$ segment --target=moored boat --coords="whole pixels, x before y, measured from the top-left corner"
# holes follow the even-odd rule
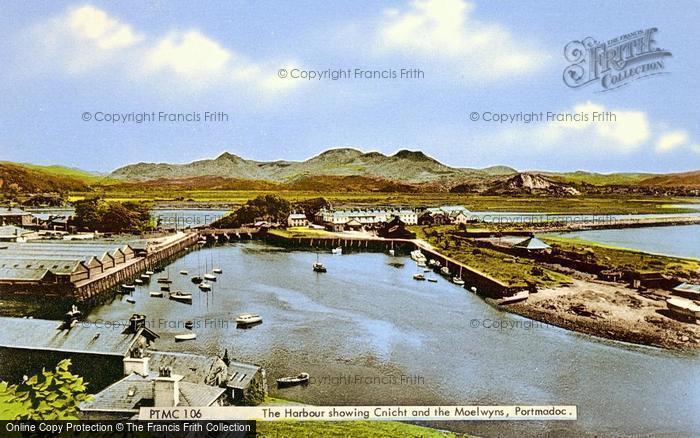
[[[193,321],[189,320],[185,322],[185,328],[191,330],[194,326],[194,325]]]
[[[309,382],[309,374],[304,372],[303,372],[296,376],[278,378],[276,380],[278,387],[284,387],[297,385],[306,384]]]
[[[169,295],[169,299],[171,300],[189,304],[193,303],[192,302],[192,294],[186,294],[181,291],[176,291],[170,294]]]
[[[124,300],[129,303],[134,304],[136,303],[135,299],[131,297],[128,297]]]
[[[513,295],[509,296],[503,298],[498,301],[498,304],[502,305],[515,303],[526,300],[529,296],[529,291],[525,290],[518,292]]]
[[[321,263],[319,262],[315,262],[314,264],[313,262],[312,268],[314,272],[324,273],[328,271],[327,270],[325,266]]]
[[[206,280],[211,281],[216,281],[217,279],[216,275],[210,274],[206,274],[202,277]]]
[[[452,274],[447,266],[440,268],[440,274],[444,276],[448,276],[448,277]]]
[[[175,335],[175,341],[177,342],[181,342],[191,340],[195,340],[197,337],[196,333],[184,333],[186,334],[181,334]]]
[[[142,279],[138,278],[139,279],[135,279],[134,282],[135,285],[143,285],[144,283],[144,281]]]
[[[212,272],[216,274],[220,274],[224,272],[223,271],[222,268],[220,268],[216,267],[218,268],[214,268],[213,267]]]
[[[426,279],[424,275],[421,273],[417,273],[413,275],[413,279],[419,281],[424,281]]]
[[[342,251],[342,247],[336,247],[331,250],[331,253],[335,255],[342,255],[343,249]]]
[[[149,295],[151,296],[149,297],[159,297],[159,298],[164,296],[164,295],[162,291],[151,291]]]
[[[465,281],[458,276],[454,276],[456,277],[453,277],[452,282],[457,285],[461,285],[460,286],[465,284]]]
[[[150,276],[149,277],[155,274],[155,272],[150,270],[147,271],[146,270],[144,275]]]
[[[433,282],[434,283],[438,281],[437,278],[431,277],[427,278],[428,283],[429,282]]]
[[[172,280],[166,277],[161,277],[157,279],[157,283],[162,284],[171,284],[172,282]]]
[[[122,284],[121,287],[122,290],[127,291],[133,291],[135,290],[135,286],[133,285],[126,284]]]
[[[191,279],[192,283],[197,284],[198,284],[202,283],[203,279],[201,276],[193,276]]]
[[[188,271],[186,270],[182,270],[179,273],[182,275],[186,275],[184,276],[188,275]]]
[[[260,315],[251,313],[244,313],[237,316],[236,321],[237,325],[243,326],[255,324],[262,323],[262,318]]]
[[[212,289],[210,284],[206,282],[201,282],[198,287],[201,291],[205,292],[209,292]]]
[[[394,249],[390,249],[388,252],[390,256],[393,256],[391,257],[395,256],[395,251]]]
[[[144,281],[149,281],[150,279],[150,275],[144,273],[140,275],[140,279]]]
[[[160,288],[160,290],[166,292],[170,292],[170,288],[171,289],[169,285],[162,285]]]

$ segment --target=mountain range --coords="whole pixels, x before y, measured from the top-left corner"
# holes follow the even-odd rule
[[[447,166],[420,151],[402,150],[392,155],[346,148],[328,150],[305,161],[261,161],[251,160],[226,152],[215,158],[199,160],[184,164],[142,162],[121,167],[106,175],[97,174],[60,166],[42,166],[20,163],[0,162],[0,192],[12,185],[24,192],[53,191],[83,191],[97,187],[133,190],[165,188],[179,190],[275,190],[326,191],[428,192],[479,193],[490,195],[507,195],[530,194],[557,196],[575,196],[585,193],[633,193],[657,195],[697,195],[700,188],[700,171],[671,174],[626,173],[602,174],[582,171],[561,173],[536,171],[521,172],[510,167],[496,166],[478,169]]]

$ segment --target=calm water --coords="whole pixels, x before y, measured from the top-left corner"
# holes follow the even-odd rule
[[[684,226],[654,227],[619,229],[581,231],[555,234],[563,237],[583,239],[624,248],[634,249],[646,252],[681,257],[687,257],[700,259],[700,225],[688,225]]]
[[[264,365],[270,379],[305,371],[313,376],[310,386],[276,390],[271,384],[272,394],[315,404],[576,404],[579,408],[578,422],[443,423],[439,426],[489,436],[542,433],[607,435],[643,433],[693,435],[700,431],[699,357],[601,340],[552,327],[532,325],[528,320],[495,310],[474,295],[441,279],[438,283],[416,282],[411,278],[416,269],[408,257],[395,258],[379,253],[321,255],[329,273],[317,275],[310,270],[315,253],[285,250],[259,243],[249,242],[191,252],[169,267],[174,286],[195,293],[194,303],[190,306],[163,299],[149,298],[147,286],[135,292],[136,305],[118,299],[91,311],[89,320],[124,321],[134,312],[145,313],[160,336],[157,348],[214,354],[228,348],[231,357]],[[200,293],[179,271],[186,268],[192,276],[205,261],[225,270],[209,294]],[[244,310],[262,314],[265,323],[247,330],[236,329],[232,319]],[[173,335],[187,331],[181,328],[185,320],[195,321],[198,340],[175,345]],[[387,264],[398,260],[406,264],[400,269]],[[493,328],[498,325],[512,324],[508,329]]]

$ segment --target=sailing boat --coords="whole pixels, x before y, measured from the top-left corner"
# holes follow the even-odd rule
[[[317,253],[317,258],[315,263],[313,263],[312,267],[314,272],[323,273],[327,272],[327,270],[325,266],[319,261],[319,256]]]
[[[220,254],[221,253],[217,252],[217,259],[219,266],[212,269],[212,272],[216,274],[222,274],[223,272],[222,268],[220,266]],[[212,256],[212,266],[213,264],[213,254]]]
[[[204,274],[203,277],[205,280],[212,281],[216,281],[216,275],[207,273],[208,274]],[[205,259],[205,271],[209,270],[208,269],[208,266],[206,258]],[[213,258],[212,260],[212,266],[213,264]]]
[[[197,266],[198,275],[196,275],[192,277],[191,278],[192,283],[197,284],[198,284],[202,283],[203,279],[201,276],[201,272],[200,255],[199,250],[197,253],[197,257],[198,261]]]

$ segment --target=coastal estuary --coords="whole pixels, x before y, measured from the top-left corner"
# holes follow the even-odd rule
[[[195,294],[192,306],[160,298],[149,298],[149,290],[157,290],[156,281],[133,292],[133,305],[121,297],[93,309],[86,318],[99,325],[126,321],[133,312],[146,314],[152,328],[161,336],[156,345],[161,349],[222,355],[225,348],[233,358],[264,365],[269,380],[306,371],[312,376],[309,386],[278,390],[271,384],[271,395],[313,404],[340,405],[390,404],[521,405],[577,404],[580,418],[575,422],[444,423],[433,426],[495,437],[501,432],[536,434],[555,432],[579,435],[644,434],[694,435],[700,428],[700,384],[698,380],[699,356],[604,340],[550,326],[495,309],[475,295],[440,278],[437,283],[414,281],[415,265],[408,257],[392,257],[383,253],[319,254],[329,272],[319,275],[310,270],[317,254],[310,251],[291,251],[259,242],[238,242],[190,252],[173,263],[166,272],[174,282],[172,287]],[[204,273],[204,263],[224,269],[210,293],[202,293],[190,281],[190,276]],[[237,329],[233,319],[242,312],[260,313],[265,323],[248,329]],[[197,340],[175,344],[174,335],[186,332],[184,322],[192,319]],[[187,269],[189,276],[178,273]]]

